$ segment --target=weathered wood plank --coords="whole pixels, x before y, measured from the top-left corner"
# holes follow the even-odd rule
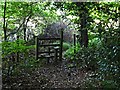
[[[45,46],[43,47],[50,46],[60,46],[60,44],[40,44],[42,45],[39,44],[38,46],[42,47]]]
[[[50,56],[46,55],[48,56],[38,56],[38,60],[40,58],[53,58],[55,56]]]
[[[58,38],[37,38],[40,40],[60,40],[59,36]]]
[[[40,53],[38,54],[49,53],[54,53],[54,51],[49,51],[51,52],[47,51],[42,51],[37,53]]]

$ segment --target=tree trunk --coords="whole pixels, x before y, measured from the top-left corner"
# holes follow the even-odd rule
[[[24,39],[26,42],[26,25],[25,24],[23,25],[24,31]]]
[[[87,12],[85,12],[85,8],[82,15],[83,16],[79,18],[82,18],[80,19],[81,23],[80,22],[81,28],[80,27],[81,38],[80,36],[81,40],[81,46],[87,47],[88,45],[88,31],[86,27],[87,23],[87,17],[86,19],[87,15]]]
[[[83,2],[78,2],[77,5],[78,7],[81,6],[83,7],[79,10],[80,26],[81,26],[79,31],[80,33],[80,38],[79,36],[80,40],[79,38],[81,46],[88,47],[88,31],[86,27],[87,25],[88,9],[84,6],[87,5]]]
[[[3,16],[4,20],[3,26],[4,34],[4,41],[8,40],[7,39],[6,32],[6,23],[5,19],[6,9],[6,0],[5,0],[4,11],[4,18]]]

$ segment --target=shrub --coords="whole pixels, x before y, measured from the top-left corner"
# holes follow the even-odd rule
[[[68,59],[72,59],[70,60],[74,59],[74,56],[80,49],[80,45],[78,44],[76,44],[76,47],[72,46],[70,46],[72,47],[67,50],[66,51],[64,54],[64,56]],[[74,49],[76,52],[76,53],[74,53]]]
[[[29,49],[33,48],[35,46],[27,46],[25,45],[25,41],[23,40],[17,40],[13,42],[5,41],[6,42],[2,42],[2,54],[3,58],[8,55],[10,55],[10,54],[19,52],[20,53],[25,53],[29,51]]]
[[[118,78],[119,79],[120,79],[119,72],[119,63],[120,65],[119,57],[120,53],[119,50],[120,52],[120,47],[118,46],[113,46],[112,48],[104,47],[103,47],[99,49],[89,48],[91,47],[86,48],[82,48],[76,55],[76,60],[81,68],[85,67],[90,68],[91,68],[90,70],[96,71],[94,72],[96,76],[95,78],[93,75],[93,78],[89,77],[90,78],[92,79],[86,82],[94,82],[92,83],[96,82],[97,85],[101,84],[100,85],[101,87],[106,88],[110,87],[111,88],[115,88],[120,86]],[[95,85],[94,83],[93,85],[93,86]]]
[[[70,48],[70,44],[65,42],[63,42],[63,51],[65,51],[69,49]]]
[[[2,42],[2,55],[3,63],[2,61],[3,71],[3,75],[4,75],[8,77],[9,76],[13,73],[14,73],[17,67],[15,66],[17,66],[23,62],[26,62],[28,57],[28,53],[31,48],[34,48],[34,46],[26,46],[25,42],[23,41],[25,40],[17,40],[13,42],[5,41],[6,42]],[[19,52],[19,62],[17,59],[17,52]],[[23,59],[25,60],[20,60]],[[25,55],[22,55],[23,54]]]
[[[70,48],[70,44],[66,42],[63,42],[63,51],[65,51]],[[58,42],[53,42],[53,44],[57,44],[61,42],[56,41]]]
[[[89,45],[88,46],[93,48],[97,48],[95,49],[100,48],[102,47],[102,43],[100,39],[98,38],[94,38],[90,40],[89,41]]]

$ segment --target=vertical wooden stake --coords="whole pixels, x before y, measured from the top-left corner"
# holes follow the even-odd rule
[[[58,60],[58,51],[59,47],[54,47],[55,55],[54,54],[55,62],[59,61]]]
[[[62,53],[63,41],[63,30],[61,30],[61,34],[60,43],[60,61],[62,61]]]
[[[38,37],[36,35],[35,40],[35,44],[36,42],[35,46],[36,44],[36,61],[38,58]]]
[[[18,63],[19,61],[19,52],[17,52],[17,59],[16,57]],[[19,39],[19,35],[17,36],[17,40],[20,40]],[[17,42],[18,48],[19,46],[19,41]]]
[[[50,47],[48,47],[48,54],[50,57]],[[51,58],[48,58],[47,63],[49,63],[50,59]]]
[[[74,53],[76,53],[76,34],[74,34]]]

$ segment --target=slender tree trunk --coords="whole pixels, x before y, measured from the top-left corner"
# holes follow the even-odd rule
[[[24,39],[26,42],[26,25],[24,24],[23,28],[24,26]]]
[[[79,41],[81,45],[82,46],[87,47],[88,45],[88,30],[86,29],[87,23],[88,10],[87,9],[85,6],[85,2],[77,2],[76,4],[79,8],[80,6],[83,7],[79,9],[79,14],[80,22],[80,26],[81,26],[79,31],[80,33],[80,35],[79,40],[81,41]]]
[[[3,26],[4,34],[4,40],[6,41],[7,40],[6,31],[6,23],[5,19],[6,9],[6,0],[5,0],[4,11],[4,18],[3,16],[4,20]]]
[[[82,17],[80,17],[81,19],[80,18],[81,24],[80,22],[81,27],[81,31],[80,29],[81,35],[81,46],[87,47],[88,45],[88,31],[86,27],[87,23],[87,19],[86,16],[87,18],[87,13],[85,12],[85,8],[82,14]]]

